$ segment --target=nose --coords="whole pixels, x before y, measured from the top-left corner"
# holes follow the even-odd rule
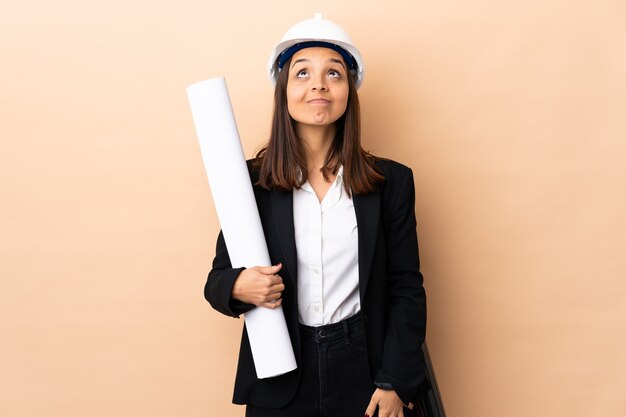
[[[315,91],[325,91],[327,90],[327,86],[323,76],[320,76],[313,81],[312,86],[312,90]]]

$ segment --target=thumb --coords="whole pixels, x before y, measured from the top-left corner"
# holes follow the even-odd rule
[[[267,275],[275,275],[282,267],[282,263],[278,263],[277,265],[259,267],[259,272],[260,272]]]

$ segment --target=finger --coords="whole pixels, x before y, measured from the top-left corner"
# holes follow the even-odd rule
[[[283,280],[281,276],[277,275],[271,275],[270,277],[270,281],[272,285],[282,284],[283,282]]]
[[[269,289],[271,294],[280,294],[285,289],[285,285],[281,283],[280,283],[272,285]]]
[[[279,292],[278,294],[274,294],[270,296],[266,297],[266,298],[265,302],[270,303],[275,303],[281,299],[281,296]]]
[[[366,409],[365,413],[365,417],[371,417],[373,416],[377,406],[377,401],[373,398],[372,398]]]
[[[262,273],[266,275],[275,275],[282,267],[282,263],[278,263],[280,264],[269,266],[265,266],[257,267],[257,270]]]
[[[266,295],[263,301],[266,302],[275,302],[279,299],[281,298],[281,292],[273,292],[271,293]]]
[[[282,304],[282,298],[279,298],[279,299],[266,302],[263,304],[262,305],[262,306],[270,309],[274,309],[278,307]]]
[[[266,287],[262,289],[261,294],[265,297],[265,301],[270,301],[281,297],[282,292],[284,289],[284,285],[282,284],[276,284],[278,285],[274,285]]]

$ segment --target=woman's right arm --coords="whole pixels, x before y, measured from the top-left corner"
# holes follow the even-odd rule
[[[284,287],[281,276],[276,275],[283,265],[246,268],[232,268],[231,263],[222,232],[220,232],[217,242],[215,258],[204,289],[205,297],[215,310],[229,316],[238,317],[256,306],[261,306],[269,308],[275,308],[281,305]]]

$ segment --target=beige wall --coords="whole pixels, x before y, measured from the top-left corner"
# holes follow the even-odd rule
[[[215,76],[226,76],[247,155],[251,156],[267,133],[273,92],[264,72],[268,53],[289,25],[320,11],[349,29],[365,56],[368,70],[362,92],[365,146],[375,153],[400,160],[415,169],[420,242],[430,310],[428,340],[449,417],[626,416],[626,296],[626,186],[626,53],[626,4],[622,1],[527,0],[523,1],[318,1],[313,5],[294,1],[242,2],[116,0],[100,1],[2,0],[0,6],[0,414],[4,417],[64,416],[243,416],[242,408],[229,405],[241,322],[226,318],[211,310],[201,295],[218,228],[184,90],[192,82]]]

